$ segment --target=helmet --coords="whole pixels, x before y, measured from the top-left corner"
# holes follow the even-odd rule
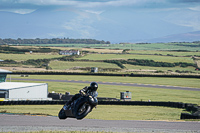
[[[96,91],[98,88],[98,84],[96,82],[92,82],[90,83],[91,91]]]

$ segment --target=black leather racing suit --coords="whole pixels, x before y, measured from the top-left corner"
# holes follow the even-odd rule
[[[98,101],[97,99],[98,93],[97,91],[91,91],[91,87],[86,87],[88,86],[85,87],[79,91],[79,93],[74,95],[66,104],[66,105],[70,105],[73,101],[77,99],[83,95],[87,95],[91,96],[90,99],[91,102],[89,103],[92,103],[95,107],[97,105]]]

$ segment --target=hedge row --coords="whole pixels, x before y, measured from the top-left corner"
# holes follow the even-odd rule
[[[186,78],[200,78],[200,76],[198,75],[164,75],[148,74],[132,74],[134,73],[128,74],[121,74],[105,73],[85,73],[69,72],[57,72],[48,71],[44,72],[12,72],[12,74],[22,74],[37,75],[84,75],[99,76],[123,76],[138,77],[171,77]]]

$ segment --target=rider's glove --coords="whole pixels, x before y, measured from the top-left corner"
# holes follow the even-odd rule
[[[82,90],[79,92],[83,95],[86,95],[86,93]]]

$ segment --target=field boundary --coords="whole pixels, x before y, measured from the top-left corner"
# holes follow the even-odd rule
[[[86,73],[70,72],[56,72],[48,71],[46,72],[12,72],[12,74],[27,75],[84,75],[99,76],[122,76],[137,77],[169,77],[184,78],[200,78],[200,75],[183,75],[173,74],[175,75],[170,74],[166,75],[168,74],[132,74],[134,73],[128,74],[124,73],[120,74],[108,73]]]

